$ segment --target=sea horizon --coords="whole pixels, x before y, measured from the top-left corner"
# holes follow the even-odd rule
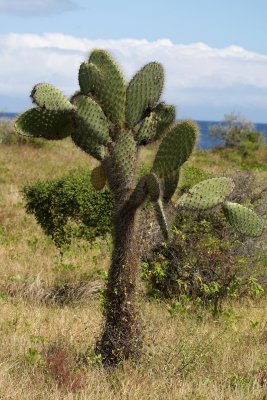
[[[212,148],[216,146],[222,146],[223,142],[217,138],[212,137],[209,133],[209,127],[213,125],[223,124],[223,121],[211,120],[196,120],[192,118],[193,121],[197,123],[200,129],[200,138],[198,144],[198,149],[203,149],[203,150]],[[261,132],[265,138],[265,142],[267,142],[267,123],[257,122],[252,122],[255,127],[255,130]],[[0,112],[0,119],[11,119],[15,118],[20,113],[8,112]]]

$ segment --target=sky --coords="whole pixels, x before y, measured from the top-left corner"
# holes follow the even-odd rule
[[[157,61],[163,64],[165,72],[165,87],[161,100],[176,106],[179,118],[190,118],[198,120],[222,120],[224,115],[232,112],[240,114],[254,122],[267,122],[267,0],[259,0],[101,0],[95,1],[87,0],[0,0],[0,111],[11,112],[20,112],[32,106],[29,95],[34,84],[41,82],[51,82],[69,96],[78,89],[78,68],[94,47],[108,49],[119,63],[128,81],[146,62]]]

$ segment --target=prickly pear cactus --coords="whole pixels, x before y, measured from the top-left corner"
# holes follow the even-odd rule
[[[162,180],[163,190],[163,196],[165,201],[169,201],[174,193],[178,183],[180,168],[190,156],[195,146],[198,134],[198,128],[192,121],[183,121],[175,124],[170,128],[167,135],[163,138],[155,158],[152,170]]]
[[[40,137],[50,140],[56,140],[65,138],[71,135],[73,128],[72,122],[70,114],[65,112],[45,109],[39,108],[32,108],[21,115],[18,119],[15,126],[17,132],[20,134],[25,136]]]
[[[164,82],[164,70],[160,63],[152,62],[147,64],[127,83],[118,65],[107,51],[96,49],[90,55],[88,61],[81,63],[78,76],[80,91],[68,99],[57,89],[47,83],[37,84],[33,89],[31,95],[35,107],[20,115],[16,121],[15,128],[20,134],[54,140],[70,137],[79,148],[101,162],[92,172],[91,181],[96,190],[102,190],[106,182],[114,195],[115,208],[114,215],[113,244],[114,246],[106,291],[105,314],[106,320],[102,335],[95,348],[105,364],[116,364],[122,360],[137,355],[140,347],[140,331],[138,323],[138,315],[135,309],[135,291],[139,257],[137,242],[138,233],[136,215],[137,211],[147,198],[153,203],[158,222],[165,239],[169,237],[168,226],[164,210],[166,203],[170,202],[178,184],[181,168],[191,155],[197,141],[198,133],[198,126],[189,120],[175,122],[175,107],[159,102]],[[247,234],[256,235],[260,232],[259,221],[252,212],[241,206],[226,202],[227,197],[233,189],[233,182],[227,178],[216,178],[198,184],[178,200],[178,206],[199,210],[222,205],[226,216],[234,227]],[[151,171],[136,183],[136,170],[140,146],[161,140]]]
[[[100,191],[105,187],[106,181],[105,171],[101,165],[99,165],[92,170],[91,175],[91,182],[94,188],[98,191]]]
[[[221,178],[216,178],[208,179],[199,183],[194,186],[186,193],[181,196],[177,202],[177,206],[191,209],[200,210],[205,210],[213,207],[223,203],[225,198],[231,194],[234,188],[234,182],[229,178],[223,177]]]
[[[229,222],[236,230],[245,235],[253,237],[261,236],[263,229],[263,223],[254,211],[243,206],[239,204],[231,202],[225,202],[223,206],[223,210],[225,215]]]
[[[156,106],[161,94],[163,87],[164,79],[164,75],[162,66],[158,63],[152,62],[143,67],[133,78],[128,85],[126,95],[126,120],[129,126],[134,126],[141,120],[144,113],[148,108],[151,109]]]
[[[65,111],[67,112],[72,110],[73,106],[69,101],[58,89],[54,87],[50,84],[44,83],[39,84],[35,85],[31,93],[31,97],[33,102],[40,107],[48,110],[55,111]]]

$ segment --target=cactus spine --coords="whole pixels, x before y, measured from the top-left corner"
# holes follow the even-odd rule
[[[155,212],[164,237],[168,238],[168,226],[164,213],[165,204],[169,202],[178,184],[180,169],[193,151],[197,139],[198,127],[190,121],[175,122],[175,108],[164,103],[159,103],[164,81],[164,71],[160,64],[153,62],[145,65],[127,85],[122,73],[116,63],[108,52],[103,50],[93,50],[88,61],[81,64],[79,71],[80,92],[75,94],[69,101],[59,90],[46,83],[36,85],[32,92],[32,98],[37,107],[28,110],[16,120],[16,129],[21,134],[53,140],[60,139],[70,136],[76,145],[91,156],[100,161],[100,165],[93,170],[91,179],[95,188],[100,191],[107,181],[114,195],[115,203],[112,258],[105,298],[105,324],[96,348],[106,365],[116,364],[122,360],[138,354],[141,344],[141,333],[135,304],[136,278],[139,262],[137,239],[137,210],[147,198],[154,204]],[[225,177],[206,181],[191,189],[190,193],[182,196],[178,202],[178,206],[196,209],[210,208],[219,204],[223,205],[225,214],[234,227],[246,233],[259,234],[261,228],[259,221],[253,212],[226,202],[225,199],[233,189],[233,182]],[[162,139],[151,172],[135,183],[139,145]],[[243,228],[246,217],[251,228]]]

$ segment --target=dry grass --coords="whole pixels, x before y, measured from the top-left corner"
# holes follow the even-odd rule
[[[0,146],[0,254],[1,272],[0,279],[1,329],[0,374],[0,399],[7,400],[120,400],[124,399],[135,400],[145,399],[162,400],[267,400],[267,364],[266,360],[267,332],[266,298],[256,301],[247,301],[227,307],[222,315],[216,320],[204,312],[197,315],[185,309],[170,314],[170,304],[148,299],[141,289],[138,297],[145,328],[144,346],[142,359],[137,362],[127,362],[114,371],[104,371],[93,351],[102,323],[102,304],[101,291],[104,275],[109,263],[108,244],[100,243],[91,248],[84,242],[76,242],[65,254],[62,261],[52,242],[44,235],[31,216],[25,214],[20,191],[23,186],[36,180],[60,176],[68,170],[80,166],[93,166],[93,161],[74,147],[68,140],[60,143],[50,143],[38,148],[30,146]],[[152,148],[143,152],[142,159],[149,163],[152,159]]]
[[[2,312],[1,333],[2,338],[0,392],[3,399],[115,399],[262,399],[266,390],[266,379],[267,367],[264,355],[267,341],[267,318],[263,303],[236,306],[235,310],[215,321],[204,315],[201,321],[189,314],[171,316],[168,311],[168,306],[156,302],[150,303],[141,299],[141,307],[146,330],[144,353],[139,363],[127,363],[111,373],[102,370],[93,354],[93,346],[101,325],[101,308],[98,300],[92,300],[82,307],[65,307],[60,309],[56,307],[31,306],[18,300],[2,302]]]

